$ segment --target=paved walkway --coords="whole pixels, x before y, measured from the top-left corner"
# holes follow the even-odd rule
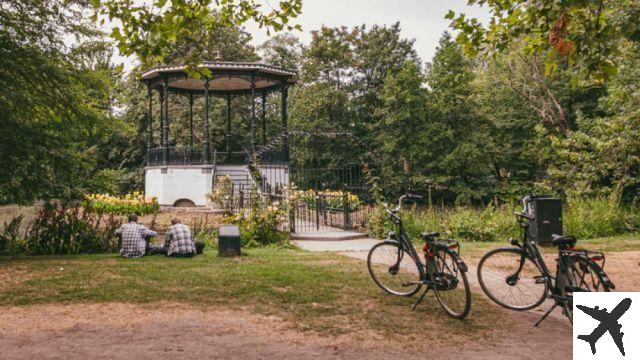
[[[328,240],[294,240],[293,243],[302,249],[313,252],[335,252],[344,253],[351,256],[356,254],[348,254],[353,252],[360,253],[364,253],[365,257],[372,246],[379,242],[379,240],[368,238],[363,239],[349,240],[340,240],[336,241]],[[352,256],[354,257],[361,258],[360,256]]]

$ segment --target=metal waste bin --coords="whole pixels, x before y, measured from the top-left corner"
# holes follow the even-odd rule
[[[218,227],[218,256],[239,256],[241,253],[241,246],[240,231],[238,226],[232,225],[227,225]]]
[[[560,199],[547,197],[539,197],[531,199],[531,215],[535,218],[529,222],[529,234],[532,240],[541,244],[550,244],[552,234],[563,235],[562,208],[562,200]]]

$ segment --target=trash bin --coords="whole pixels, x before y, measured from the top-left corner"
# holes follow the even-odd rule
[[[227,225],[218,227],[218,256],[239,256],[241,252],[241,246],[240,231],[238,226],[232,225]]]
[[[551,238],[552,234],[563,235],[562,208],[562,200],[560,199],[547,197],[536,197],[531,200],[531,214],[534,218],[529,224],[529,234],[532,240],[541,244],[550,244],[552,240]]]

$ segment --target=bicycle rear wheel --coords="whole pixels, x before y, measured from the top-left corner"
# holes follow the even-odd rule
[[[468,314],[471,307],[471,294],[469,284],[465,273],[466,269],[461,269],[458,260],[458,255],[447,247],[436,250],[434,260],[436,270],[435,277],[435,284],[433,288],[437,299],[444,310],[451,316],[458,319],[464,319]]]
[[[532,309],[542,304],[548,294],[548,284],[539,267],[519,248],[497,248],[484,255],[478,266],[478,279],[481,287],[487,296],[500,305],[508,309],[520,311]]]
[[[610,292],[610,289],[603,276],[603,272],[599,265],[584,257],[580,256],[571,256],[568,260],[567,265],[566,284],[560,287],[560,295],[572,298],[574,291],[587,292]],[[565,314],[572,323],[573,312],[573,304],[572,300],[564,303],[564,308]]]
[[[385,291],[391,294],[401,296],[411,296],[418,292],[421,288],[419,271],[417,265],[406,250],[402,248],[398,242],[390,241],[384,241],[373,246],[368,255],[367,264],[370,274],[375,283]]]

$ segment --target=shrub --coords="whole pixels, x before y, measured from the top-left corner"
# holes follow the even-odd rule
[[[428,231],[437,231],[446,236],[461,240],[476,241],[502,241],[519,235],[520,231],[513,213],[513,209],[507,206],[496,207],[492,205],[482,209],[467,207],[437,208],[431,207],[419,209],[415,207],[412,210],[405,208],[402,214],[405,227],[411,238],[417,241],[421,232]],[[565,200],[563,219],[564,233],[585,239],[619,234],[631,231],[637,231],[640,227],[640,215],[635,207],[621,205],[607,198],[586,198]],[[371,236],[382,237],[392,228],[383,206],[377,206],[374,211],[367,215],[365,222],[367,229]]]
[[[285,244],[288,239],[288,231],[287,227],[289,214],[288,211],[287,203],[275,202],[270,203],[267,199],[255,199],[250,205],[249,210],[237,213],[226,220],[240,227],[243,247],[251,247],[268,245],[273,244]]]
[[[597,197],[595,198],[572,198],[565,202],[563,218],[565,233],[580,238],[589,238],[609,236],[630,231],[638,231],[639,219],[637,208],[631,206],[619,205],[617,201],[604,197]]]
[[[21,254],[42,255],[71,254],[113,252],[118,250],[118,241],[114,234],[115,230],[121,225],[122,221],[113,214],[108,215],[92,213],[81,208],[79,204],[60,203],[56,204],[48,202],[43,207],[33,221],[25,226],[21,226],[22,216],[15,217],[0,230],[0,245],[2,249],[1,254]]]
[[[137,192],[129,193],[122,197],[115,196],[107,194],[91,194],[86,196],[84,206],[88,211],[100,214],[104,213],[108,214],[125,215],[133,213],[144,215],[156,213],[159,209],[158,203],[156,197],[146,197],[143,193],[135,191]]]
[[[24,219],[24,215],[19,215],[14,217],[7,223],[5,222],[2,229],[0,231],[0,255],[19,253],[24,251],[25,244],[23,239],[20,233],[21,226]]]
[[[225,175],[216,179],[216,183],[212,191],[206,194],[206,197],[209,202],[218,208],[224,210],[228,214],[232,214],[234,209],[233,184],[231,178],[227,175]]]

